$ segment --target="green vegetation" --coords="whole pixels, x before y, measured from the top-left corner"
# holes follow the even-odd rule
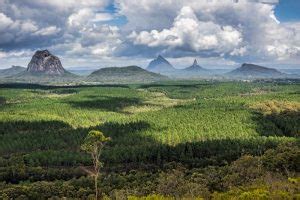
[[[103,197],[117,199],[135,199],[139,198],[148,199],[200,198],[209,199],[264,199],[299,198],[300,135],[300,98],[299,83],[253,82],[249,83],[239,82],[221,82],[203,81],[185,82],[176,81],[146,85],[115,85],[63,87],[15,84],[0,85],[0,199],[42,199],[62,197],[77,199],[94,199],[94,187],[93,180],[85,170],[91,168],[93,164],[88,154],[79,149],[90,130],[99,130],[112,139],[108,142],[101,155],[101,159],[104,164],[99,183]]]
[[[148,83],[166,80],[170,79],[166,76],[148,71],[137,66],[117,67],[112,67],[102,68],[84,76],[77,75],[70,72],[66,71],[61,75],[50,75],[43,72],[29,72],[24,68],[15,66],[4,70],[0,70],[0,83],[16,83],[14,82],[23,83],[33,83],[46,84],[53,85],[51,84],[60,85],[72,85],[97,83],[110,84],[137,84]]]
[[[13,76],[25,71],[26,69],[26,68],[18,66],[12,66],[12,67],[5,69],[0,69],[0,78]]]
[[[98,192],[98,181],[100,173],[100,168],[104,165],[100,162],[100,158],[102,151],[102,150],[105,145],[110,139],[110,138],[104,136],[102,132],[93,130],[88,133],[88,134],[86,138],[85,137],[84,142],[81,146],[81,149],[85,151],[91,155],[93,162],[93,171],[92,171],[85,169],[85,171],[92,175],[94,177],[95,193],[95,199],[98,200],[99,197]]]
[[[155,73],[151,72],[136,66],[129,66],[125,67],[113,67],[103,68],[93,72],[87,77],[87,81],[95,82],[108,83],[147,83],[157,81],[167,80],[169,78],[168,77]]]

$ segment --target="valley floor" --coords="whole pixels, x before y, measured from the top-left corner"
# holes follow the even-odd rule
[[[104,198],[119,199],[178,199],[182,198],[193,199],[299,199],[300,181],[299,177],[300,165],[300,82],[249,82],[175,81],[154,84],[132,85],[69,86],[61,87],[24,84],[0,84],[0,199],[58,199],[64,197],[71,199],[93,199],[94,188],[92,179],[85,172],[92,164],[90,157],[79,149],[89,130],[99,130],[113,139],[105,148],[101,158],[104,165],[99,187]]]

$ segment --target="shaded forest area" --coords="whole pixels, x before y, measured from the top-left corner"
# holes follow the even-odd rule
[[[166,83],[150,85],[143,85],[76,87],[61,87],[17,85],[1,85],[0,150],[0,199],[45,199],[59,197],[78,199],[93,199],[93,182],[83,169],[92,167],[90,156],[79,150],[84,138],[89,130],[99,130],[112,139],[104,150],[101,160],[104,164],[99,187],[104,197],[115,199],[137,198],[146,197],[157,199],[162,198],[179,198],[230,199],[234,197],[247,198],[297,198],[299,194],[300,143],[299,139],[300,127],[299,84],[216,82],[192,82],[188,83]],[[152,103],[155,93],[164,95],[160,101],[184,99],[183,103],[166,107]],[[128,107],[137,112],[125,112]]]

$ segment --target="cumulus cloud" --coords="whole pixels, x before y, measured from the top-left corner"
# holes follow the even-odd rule
[[[84,0],[86,1],[68,0],[63,1],[59,0],[46,1],[38,0],[24,0],[20,1],[16,0],[0,0],[0,48],[8,51],[20,48],[27,48],[31,49],[36,48],[49,47],[64,43],[75,42],[85,42],[84,38],[88,38],[88,34],[96,33],[103,30],[98,27],[104,25],[99,23],[113,19],[113,16],[109,13],[104,12],[105,8],[111,2],[108,0]],[[102,33],[102,40],[104,40],[103,35]]]
[[[21,57],[28,56],[32,55],[33,51],[27,50],[12,51],[8,52],[2,51],[0,49],[0,58],[10,58],[8,57],[12,58],[11,57],[17,58]]]
[[[48,36],[51,35],[58,34],[56,33],[60,32],[60,28],[58,28],[55,26],[48,26],[50,27],[46,27],[39,30],[34,33],[34,35]]]
[[[93,18],[94,14],[90,8],[83,8],[72,14],[68,17],[68,24],[70,27],[82,29],[80,28],[85,27],[86,23],[87,23]]]
[[[0,0],[0,58],[5,59],[10,57],[14,59],[17,52],[31,52],[37,49],[44,48],[50,49],[58,56],[76,59],[97,60],[101,59],[112,60],[144,60],[149,59],[159,54],[172,58],[179,63],[187,58],[197,57],[210,60],[211,62],[224,59],[227,63],[239,61],[258,61],[265,62],[278,60],[278,62],[291,61],[296,62],[300,56],[300,26],[298,22],[283,23],[278,20],[273,12],[279,0],[150,0],[87,0],[83,1],[73,0],[54,0],[50,1],[38,0]],[[112,21],[121,16],[124,20],[125,25],[120,25]],[[19,58],[27,56],[21,53]],[[112,11],[113,7],[117,8]]]
[[[38,31],[38,27],[35,22],[34,22],[30,20],[14,20],[9,17],[3,13],[0,12],[0,46],[1,46],[8,43],[15,42],[19,42],[29,37],[37,31]]]
[[[128,38],[136,45],[143,45],[152,48],[157,48],[171,56],[178,56],[191,55],[191,51],[197,55],[201,55],[206,57],[220,55],[234,58],[237,57],[251,57],[254,59],[287,59],[295,56],[299,56],[299,32],[292,26],[288,27],[279,22],[274,13],[277,0],[239,0],[235,1],[229,0],[213,0],[209,1],[189,0],[184,1],[178,0],[169,0],[163,1],[155,0],[151,1],[143,0],[139,1],[125,0],[116,0],[121,13],[127,16],[128,22],[126,28],[130,32],[130,27],[134,27],[136,31],[133,31]]]
[[[102,22],[112,20],[114,19],[114,16],[112,14],[106,13],[96,13],[93,19],[92,18],[92,22]]]
[[[82,1],[74,0],[53,0],[49,1],[39,0],[21,0],[23,1],[15,0],[1,0],[0,5],[6,5],[9,3],[21,8],[29,7],[33,9],[44,9],[42,8],[51,9],[57,9],[51,11],[57,12],[57,10],[62,11],[67,11],[85,7],[96,7],[99,9],[103,8],[109,4],[111,2],[108,0],[86,0]]]
[[[83,1],[71,0],[67,0],[63,1],[59,0],[46,1],[38,0],[0,0],[0,43],[1,57],[2,61],[1,65],[5,65],[15,59],[17,54],[20,56],[17,58],[28,56],[23,52],[31,52],[42,48],[46,48],[50,50],[60,57],[66,57],[75,59],[84,58],[95,59],[101,57],[107,57],[112,56],[117,47],[121,42],[121,38],[120,29],[116,26],[106,24],[105,22],[115,19],[114,13],[108,13],[104,8],[113,2],[109,0],[87,0]]]
[[[11,18],[7,17],[4,13],[0,13],[0,22],[1,20],[0,27],[0,31],[2,31],[6,30],[9,26],[13,24],[13,22]]]
[[[204,50],[210,50],[216,52],[225,53],[230,52],[242,42],[242,34],[236,29],[229,25],[225,26],[221,26],[210,21],[199,21],[194,12],[190,7],[183,7],[175,19],[171,28],[169,29],[164,29],[161,31],[153,30],[149,32],[143,31],[138,34],[134,32],[128,37],[133,39],[134,44],[139,44],[148,45],[149,47],[164,46],[174,48],[181,48],[183,47],[192,51],[197,52]]]

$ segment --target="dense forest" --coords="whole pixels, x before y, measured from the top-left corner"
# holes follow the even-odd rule
[[[50,86],[23,84],[0,84],[0,199],[59,199],[65,197],[69,199],[94,199],[94,186],[92,178],[86,171],[92,167],[92,161],[89,155],[79,147],[90,130],[99,130],[111,139],[103,150],[101,157],[103,166],[99,180],[99,187],[103,199],[275,199],[300,199],[300,86],[298,82],[228,82],[206,81],[172,81],[146,85]]]

